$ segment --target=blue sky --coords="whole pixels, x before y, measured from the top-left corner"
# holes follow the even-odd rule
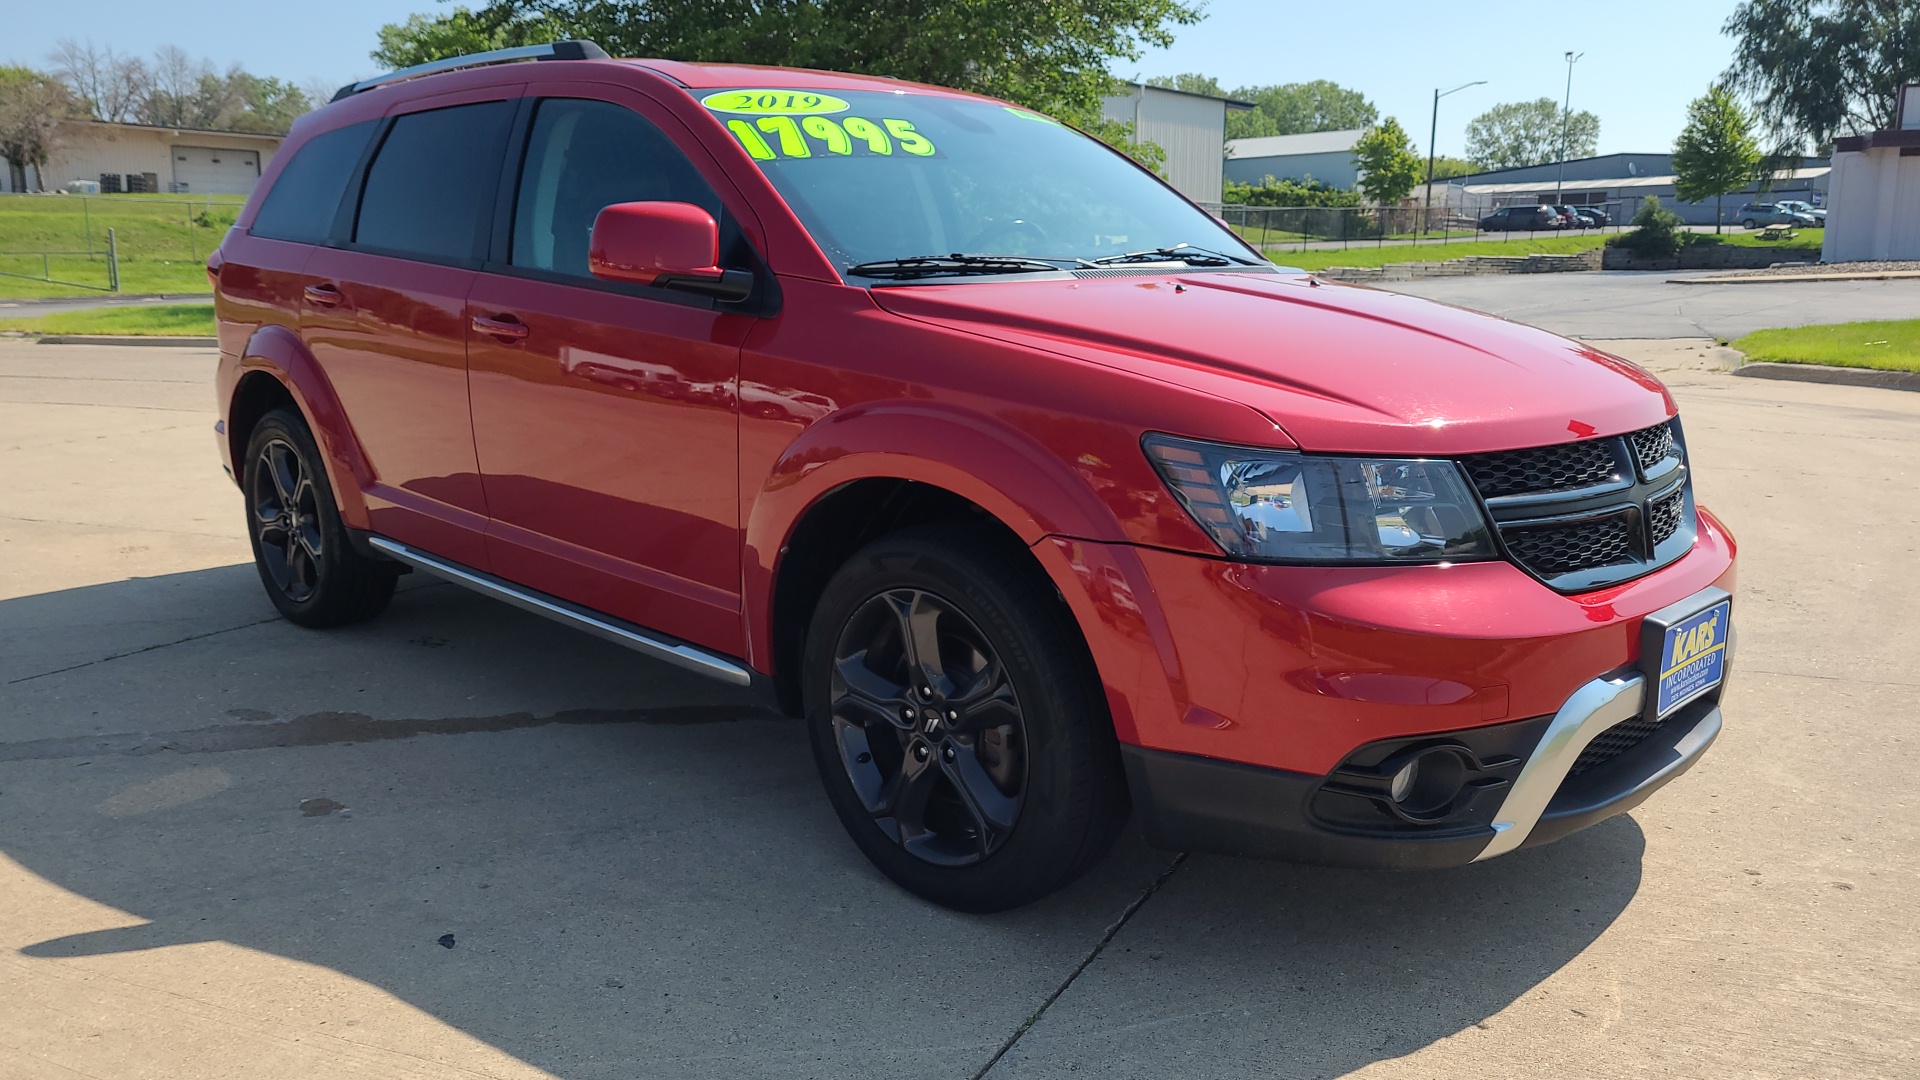
[[[1205,22],[1181,29],[1175,45],[1115,66],[1123,78],[1197,71],[1212,74],[1228,87],[1326,78],[1362,90],[1388,115],[1397,116],[1425,149],[1433,90],[1484,78],[1490,85],[1462,91],[1441,102],[1439,151],[1461,153],[1467,120],[1494,103],[1563,94],[1566,50],[1585,51],[1574,73],[1573,104],[1601,116],[1600,151],[1666,151],[1683,122],[1684,108],[1730,63],[1729,41],[1718,32],[1736,0],[1621,0],[1593,9],[1593,15],[1551,14],[1537,4],[1505,0],[1451,5],[1390,1],[1356,7],[1263,0],[1209,0]],[[186,8],[129,0],[92,0],[84,5],[11,3],[0,61],[43,65],[57,38],[71,37],[141,54],[173,42],[224,67],[236,62],[259,74],[338,85],[375,71],[367,55],[378,27],[415,11],[446,10],[431,2],[335,0],[319,8],[275,0],[200,0]]]

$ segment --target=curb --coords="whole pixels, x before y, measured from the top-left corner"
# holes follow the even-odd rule
[[[1920,372],[1911,372],[1767,362],[1743,364],[1732,372],[1735,376],[1791,381],[1851,385],[1920,392]]]
[[[1669,279],[1666,283],[1696,285],[1716,285],[1770,283],[1791,283],[1825,281],[1849,281],[1903,279],[1920,278],[1920,271],[1903,270],[1899,271],[1817,274],[1750,275]]]
[[[108,335],[42,335],[35,340],[39,344],[98,345],[180,347],[216,347],[219,341],[216,337]]]

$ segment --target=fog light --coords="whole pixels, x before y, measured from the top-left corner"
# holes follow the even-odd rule
[[[1396,803],[1404,802],[1418,773],[1418,759],[1410,761],[1394,774],[1390,783],[1390,796]]]
[[[1448,747],[1435,747],[1415,756],[1394,773],[1389,782],[1389,794],[1397,811],[1412,820],[1435,820],[1451,812],[1468,778],[1469,768],[1458,750]]]

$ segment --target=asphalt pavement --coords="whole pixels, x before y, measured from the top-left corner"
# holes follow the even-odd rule
[[[1066,891],[1014,914],[977,918],[936,909],[889,885],[852,848],[819,792],[801,730],[729,690],[446,585],[410,577],[385,616],[349,630],[307,632],[276,618],[249,565],[238,496],[213,454],[210,350],[0,345],[0,1078],[33,1077],[995,1077],[1911,1077],[1920,1047],[1920,814],[1912,781],[1920,643],[1911,541],[1920,525],[1920,393],[1728,378],[1704,342],[1616,343],[1665,373],[1686,417],[1700,495],[1741,537],[1740,641],[1722,737],[1700,766],[1633,812],[1556,844],[1452,872],[1390,875],[1155,851],[1130,832],[1110,859]]]

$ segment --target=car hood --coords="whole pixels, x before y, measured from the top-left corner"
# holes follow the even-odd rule
[[[1657,379],[1627,361],[1538,329],[1431,301],[1368,288],[1321,282],[1306,275],[1159,271],[1122,276],[883,287],[870,290],[877,305],[897,315],[1122,368],[1246,404],[1262,412],[1303,449],[1329,452],[1451,454],[1535,446],[1637,430],[1673,415],[1673,402]]]

